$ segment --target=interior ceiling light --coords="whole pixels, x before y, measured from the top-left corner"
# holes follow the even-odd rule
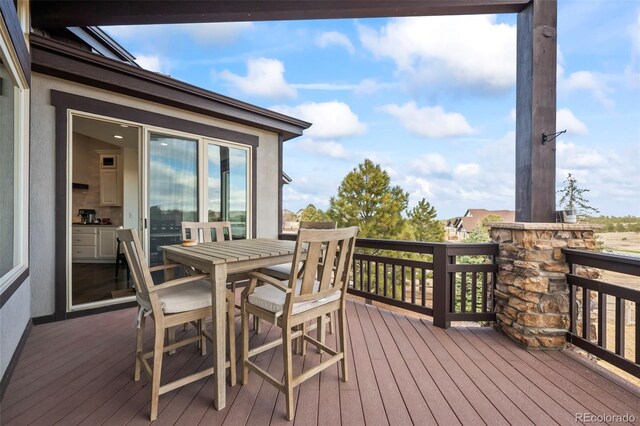
[[[123,139],[123,136],[119,135],[113,135],[114,138],[119,139]]]

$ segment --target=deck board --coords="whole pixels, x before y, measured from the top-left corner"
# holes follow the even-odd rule
[[[434,328],[430,322],[350,300],[347,307],[349,382],[341,382],[338,364],[333,366],[295,389],[296,416],[293,425],[469,424],[574,424],[577,412],[601,414],[632,414],[640,419],[640,390],[598,366],[566,352],[528,352],[491,328],[459,327],[446,330]],[[150,384],[144,374],[139,383],[132,380],[135,333],[135,308],[33,327],[0,406],[0,423],[4,425],[148,425]],[[227,388],[227,407],[219,412],[212,407],[213,380],[209,377],[161,396],[157,425],[249,425],[286,424],[283,395],[251,372],[249,384]],[[211,354],[201,357],[195,345],[189,345],[164,360],[163,381],[190,373],[211,364]],[[277,347],[259,355],[254,361],[277,377],[283,377],[282,348]],[[322,358],[310,344],[306,356],[294,355],[294,368],[298,373],[317,363]],[[280,337],[280,329],[263,322],[261,334],[251,336],[251,346]],[[152,321],[148,321],[145,339],[148,348],[152,343]],[[326,343],[336,348],[339,334],[327,334]],[[240,355],[240,320],[236,317],[236,347]]]

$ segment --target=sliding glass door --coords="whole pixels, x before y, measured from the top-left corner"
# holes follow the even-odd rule
[[[149,192],[148,196],[149,208],[149,233],[150,243],[149,247],[150,265],[162,264],[162,258],[159,246],[179,243],[181,239],[181,222],[186,221],[198,221],[198,140],[190,139],[150,132],[149,137]]]
[[[148,135],[148,146],[149,164],[148,169],[149,243],[149,257],[151,265],[162,263],[162,254],[158,247],[163,245],[176,244],[181,241],[181,222],[186,221],[216,221],[227,220],[232,223],[232,234],[234,239],[247,238],[249,226],[249,174],[250,148],[238,146],[219,141],[185,137],[150,131]]]
[[[207,186],[208,190],[207,211],[207,221],[229,220],[232,225],[232,234],[234,239],[246,238],[247,234],[248,186],[247,178],[248,174],[248,150],[246,149],[223,146],[207,141]]]

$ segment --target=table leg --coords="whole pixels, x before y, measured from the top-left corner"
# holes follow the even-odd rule
[[[212,326],[213,348],[212,352],[214,356],[214,407],[218,410],[224,409],[226,405],[226,370],[225,366],[226,356],[225,338],[226,336],[226,288],[227,268],[225,263],[211,266],[212,296]]]

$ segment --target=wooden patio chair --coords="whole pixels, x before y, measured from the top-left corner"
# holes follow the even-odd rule
[[[242,384],[248,384],[248,370],[252,370],[286,395],[286,418],[292,420],[294,413],[293,388],[323,370],[340,361],[342,380],[346,382],[348,378],[347,366],[346,301],[346,294],[356,241],[357,227],[341,229],[329,230],[301,229],[297,238],[292,269],[288,281],[280,281],[273,277],[257,272],[250,273],[251,279],[242,294]],[[292,341],[300,337],[330,355],[320,363],[294,378],[292,362]],[[282,337],[255,348],[249,349],[249,313],[282,328]],[[284,352],[284,382],[275,377],[248,359],[281,344]],[[338,311],[339,329],[338,350],[333,350],[324,344],[323,322],[321,318],[334,311]],[[312,338],[299,327],[315,317],[318,325],[317,339]],[[305,258],[304,248],[306,248],[306,259],[304,267],[300,268],[301,261]],[[265,285],[258,286],[259,281]]]
[[[231,225],[231,221],[218,221],[216,222],[182,222],[181,229],[181,233],[183,241],[187,239],[195,240],[199,243],[203,243],[216,241],[233,240]],[[235,274],[227,277],[231,293],[230,295],[235,299],[235,295],[236,283],[248,279],[248,274]],[[194,272],[199,274],[200,271],[188,271],[188,273]]]
[[[261,271],[266,274],[282,280],[288,280],[292,267],[292,263],[285,263],[265,268]],[[301,221],[298,229],[336,229],[336,221]],[[326,317],[328,321],[329,334],[334,334],[334,325],[333,312]],[[254,329],[260,332],[259,322],[254,323]],[[306,352],[306,346],[304,343],[300,350],[301,350],[303,354]],[[303,270],[304,262],[301,263],[299,271]]]
[[[161,385],[161,373],[163,354],[197,341],[201,348],[201,355],[206,355],[206,339],[212,342],[212,336],[206,330],[206,319],[212,315],[211,286],[209,276],[200,274],[172,280],[155,285],[152,279],[151,272],[170,269],[183,265],[171,264],[148,267],[137,232],[131,229],[117,230],[117,236],[121,241],[137,290],[136,295],[139,305],[139,320],[137,333],[134,380],[139,381],[141,368],[148,374],[151,381],[151,397],[150,420],[154,421],[157,417],[159,396],[187,384],[213,374],[213,366],[171,382]],[[231,386],[236,384],[234,313],[234,300],[227,298],[228,348],[229,361],[225,362],[230,371]],[[164,340],[165,330],[194,321],[197,325],[197,334],[175,343],[171,342],[165,346]],[[145,353],[143,346],[146,315],[153,317],[155,327],[154,350]],[[152,366],[147,362],[152,357]]]

